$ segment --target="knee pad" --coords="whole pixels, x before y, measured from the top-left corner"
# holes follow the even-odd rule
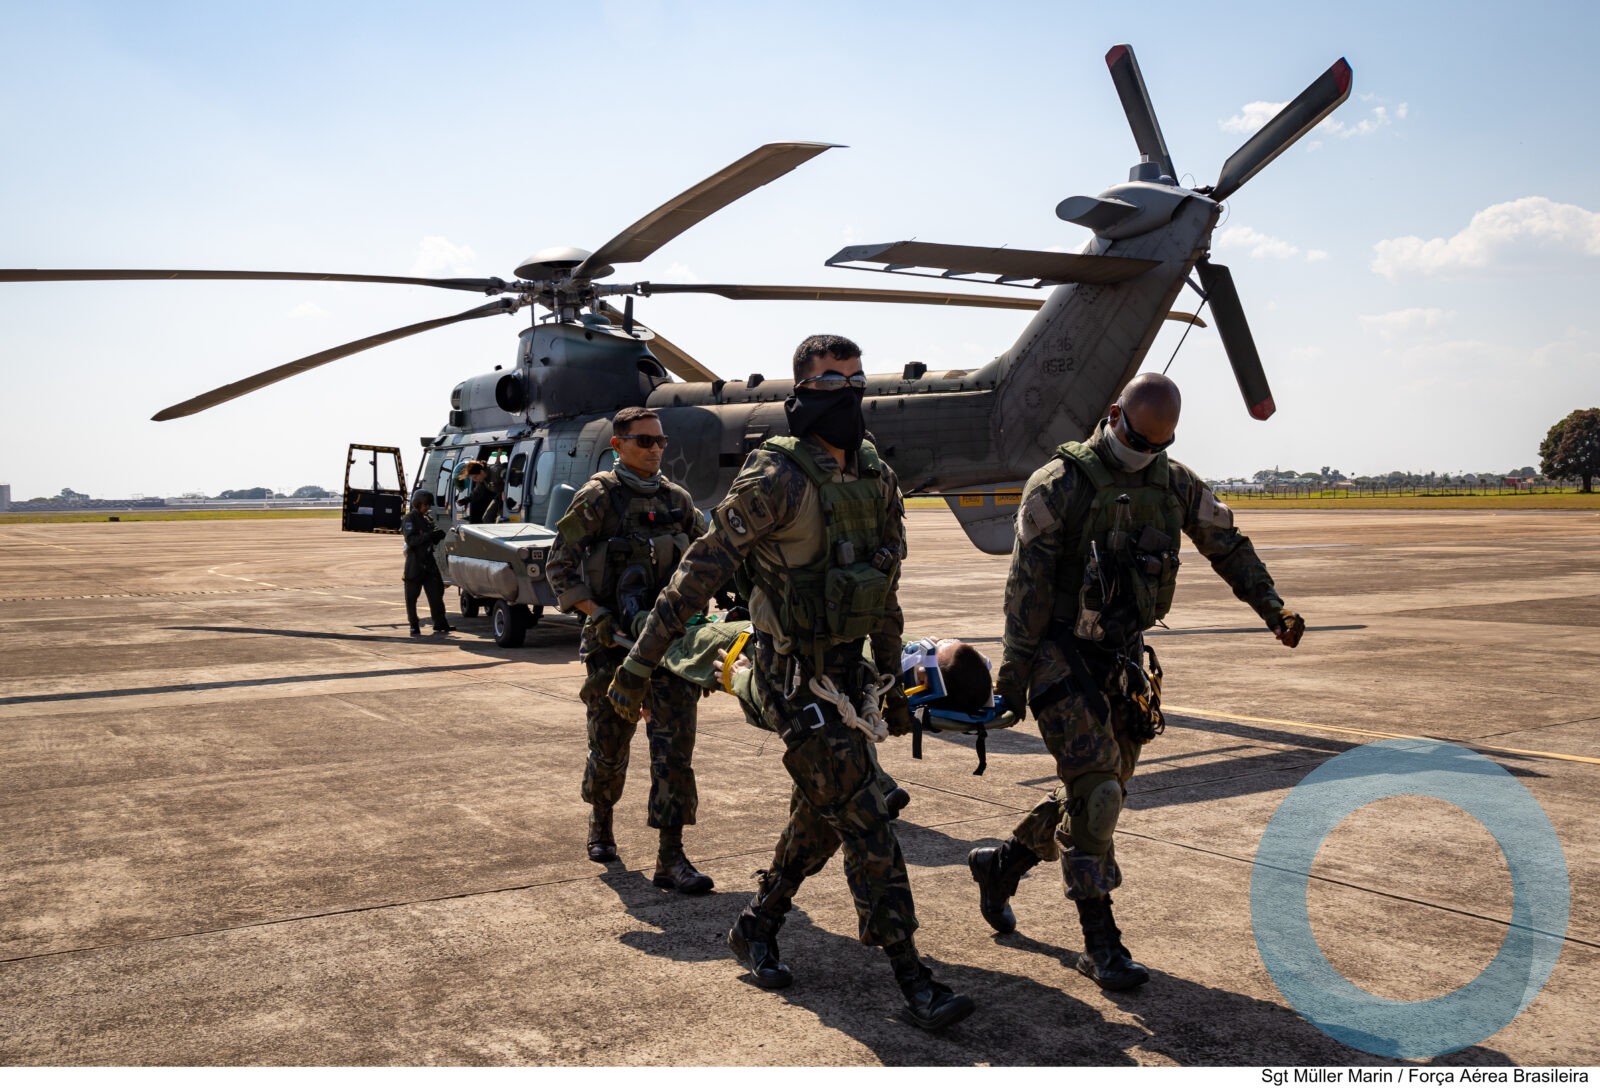
[[[1084,853],[1102,855],[1110,851],[1114,832],[1123,803],[1123,786],[1116,776],[1102,773],[1086,775],[1077,779],[1071,784],[1070,833],[1074,848]]]

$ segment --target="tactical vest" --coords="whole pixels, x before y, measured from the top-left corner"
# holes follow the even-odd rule
[[[783,455],[800,468],[818,491],[827,543],[822,555],[810,564],[794,567],[783,562],[780,549],[774,556],[757,549],[748,565],[747,576],[776,606],[781,627],[813,661],[821,673],[821,653],[833,644],[861,639],[879,628],[887,607],[891,575],[900,557],[885,546],[887,512],[882,491],[881,463],[873,444],[864,441],[857,452],[859,475],[854,481],[835,480],[796,438],[785,436],[768,439],[761,448]]]
[[[1053,618],[1078,627],[1078,637],[1120,646],[1163,619],[1171,607],[1179,564],[1178,550],[1183,518],[1183,506],[1171,487],[1168,457],[1162,452],[1129,485],[1115,482],[1109,469],[1089,445],[1069,441],[1058,448],[1055,455],[1079,469],[1095,489],[1076,547],[1066,541],[1056,569]],[[1102,638],[1091,638],[1080,625],[1085,611],[1098,611]],[[1091,571],[1091,542],[1100,559],[1098,572]]]
[[[643,607],[649,607],[659,589],[664,586],[689,543],[688,531],[696,520],[695,505],[684,490],[664,480],[654,494],[645,494],[628,485],[615,471],[606,470],[595,475],[612,507],[604,527],[607,534],[592,546],[584,562],[584,577],[595,599],[613,610],[622,610],[618,599],[619,583],[625,572],[631,572],[626,589],[634,597],[643,597]]]

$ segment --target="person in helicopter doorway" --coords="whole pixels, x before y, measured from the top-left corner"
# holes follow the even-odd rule
[[[463,467],[463,473],[469,489],[465,501],[468,522],[474,524],[497,521],[501,513],[503,485],[497,473],[480,460],[470,460]]]
[[[1028,481],[1021,496],[1012,561],[1006,588],[1004,652],[995,687],[1010,707],[1031,709],[1062,784],[1028,815],[1001,846],[974,849],[967,860],[980,891],[980,913],[996,932],[1011,933],[1017,926],[1009,901],[1023,875],[1043,858],[1060,859],[1066,897],[1076,905],[1085,942],[1078,969],[1106,990],[1127,990],[1148,982],[1149,972],[1131,957],[1113,917],[1111,894],[1123,882],[1112,839],[1141,749],[1161,731],[1160,666],[1142,634],[1166,616],[1176,583],[1180,531],[1285,646],[1296,647],[1306,627],[1302,618],[1285,605],[1249,540],[1234,527],[1233,514],[1189,468],[1166,457],[1175,437],[1181,403],[1177,385],[1159,374],[1135,376],[1086,443],[1066,442]]]
[[[401,522],[405,556],[403,579],[409,632],[412,637],[421,636],[417,604],[420,595],[426,594],[431,614],[433,633],[441,635],[453,630],[446,618],[442,578],[435,555],[435,546],[444,539],[446,532],[435,525],[431,513],[433,499],[430,492],[418,489],[410,496],[410,509]]]
[[[654,411],[628,406],[612,417],[614,468],[598,472],[576,492],[557,526],[558,538],[547,565],[547,577],[563,612],[579,611],[586,617],[579,648],[588,673],[580,694],[587,708],[588,754],[582,782],[582,798],[591,805],[587,846],[589,859],[605,863],[616,859],[612,812],[623,791],[638,714],[620,716],[605,695],[626,652],[616,639],[636,635],[657,593],[687,547],[705,531],[705,521],[687,491],[661,474],[660,467],[668,440]],[[699,689],[664,671],[640,695],[646,710],[651,779],[647,823],[660,831],[654,885],[700,895],[713,889],[713,878],[698,871],[683,853],[683,826],[696,823],[697,791],[692,763]]]
[[[727,936],[731,951],[760,987],[778,989],[793,982],[775,940],[801,884],[843,847],[845,877],[856,905],[861,943],[884,947],[914,1024],[932,1031],[970,1015],[974,1002],[933,980],[912,939],[918,925],[906,867],[893,826],[895,785],[878,765],[874,742],[912,730],[912,720],[900,677],[903,622],[896,591],[904,544],[904,510],[895,475],[867,439],[861,407],[866,384],[858,345],[840,336],[813,336],[801,342],[793,358],[794,390],[784,405],[792,436],[770,439],[751,453],[712,517],[711,529],[688,550],[614,679],[609,695],[622,718],[633,719],[651,690],[668,647],[720,587],[735,579],[748,602],[754,632],[753,677],[768,724],[784,742],[783,762],[793,781],[789,818],[755,893]]]

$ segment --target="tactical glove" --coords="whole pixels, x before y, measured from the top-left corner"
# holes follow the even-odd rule
[[[431,533],[430,542],[436,545],[446,537],[446,530],[442,529],[436,529]]]
[[[914,722],[908,700],[901,685],[897,684],[886,695],[883,716],[891,736],[902,736],[913,732]]]
[[[1007,657],[1002,661],[994,686],[995,694],[1005,701],[1006,708],[1015,714],[1018,722],[1025,720],[1027,708],[1028,680],[1028,667],[1021,662]]]
[[[650,688],[652,668],[630,655],[625,658],[615,674],[607,693],[608,700],[619,715],[628,722],[636,722],[639,718],[645,698]]]
[[[1293,610],[1283,606],[1278,622],[1269,625],[1272,631],[1284,645],[1293,648],[1297,646],[1305,630],[1306,625],[1304,619]]]
[[[598,646],[609,647],[615,645],[616,623],[615,615],[602,607],[597,607],[588,619],[590,637]]]

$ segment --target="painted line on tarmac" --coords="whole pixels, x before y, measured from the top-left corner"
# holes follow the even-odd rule
[[[1510,928],[1513,920],[1385,890],[1372,886],[1311,873],[1296,873],[1318,882],[1442,911]],[[1247,866],[1255,864],[1255,859],[1143,833],[1128,831],[1119,828],[1116,834],[1241,863]],[[1569,943],[1600,950],[1600,942],[1576,936],[1569,932],[1565,934],[1545,934]],[[1519,925],[1520,928],[1539,933],[1543,931]]]
[[[1519,749],[1464,740],[1338,727],[1315,723],[1243,715],[1221,711],[1165,705],[1162,710],[1194,717],[1214,718],[1245,723],[1274,725],[1309,729],[1340,734],[1383,739],[1442,741],[1475,750],[1595,765],[1600,765],[1600,758],[1569,754]]]

